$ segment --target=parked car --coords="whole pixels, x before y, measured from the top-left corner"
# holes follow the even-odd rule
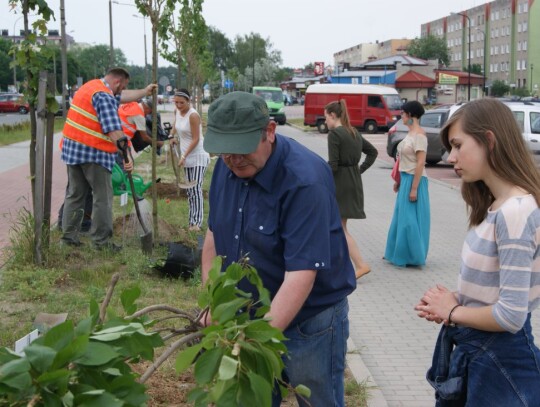
[[[63,116],[62,95],[58,95],[54,97],[56,98],[55,99],[58,104],[58,110],[55,114],[55,116]],[[67,98],[66,101],[66,111],[69,110],[70,106],[69,98]]]
[[[5,93],[0,95],[0,113],[5,112],[19,112],[20,114],[24,114],[28,113],[29,109],[29,103],[25,99],[23,94],[13,93]]]
[[[517,102],[504,102],[511,109],[522,132],[524,138],[528,146],[534,155],[536,160],[540,162],[540,104],[532,102],[526,102],[521,101]]]
[[[428,140],[428,148],[425,162],[429,165],[434,165],[443,160],[446,150],[441,142],[439,133],[442,128],[448,119],[452,114],[466,103],[459,103],[451,105],[442,105],[436,108],[426,111],[424,115],[420,118],[420,125],[426,132]],[[398,144],[404,139],[408,132],[408,127],[403,124],[399,119],[390,129],[387,134],[387,154],[396,160],[397,148]]]

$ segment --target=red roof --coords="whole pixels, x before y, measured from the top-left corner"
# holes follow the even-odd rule
[[[433,88],[436,83],[435,79],[426,76],[412,70],[410,70],[396,79],[395,88]]]

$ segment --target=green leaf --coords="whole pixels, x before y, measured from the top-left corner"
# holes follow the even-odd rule
[[[220,396],[215,402],[217,407],[223,407],[238,406],[238,396],[239,386],[238,382],[233,381],[226,383],[230,386],[226,387]]]
[[[69,320],[53,327],[43,336],[37,339],[36,339],[35,343],[42,345],[47,346],[59,351],[70,344],[74,337],[74,329],[73,322]]]
[[[35,370],[40,373],[45,372],[52,364],[57,354],[55,350],[51,348],[46,346],[42,346],[38,344],[32,344],[24,349],[27,359]]]
[[[239,310],[247,305],[250,301],[240,298],[236,299],[228,302],[217,306],[212,313],[212,318],[222,324],[231,319],[236,315]]]
[[[123,402],[115,397],[111,394],[102,390],[95,390],[97,391],[88,392],[77,395],[75,395],[74,401],[74,405],[81,407],[121,407],[125,404]]]
[[[272,396],[273,382],[272,384],[263,379],[262,377],[253,372],[248,372],[247,374],[252,388],[257,390],[254,393],[259,405],[263,407],[271,407]]]
[[[90,301],[89,310],[90,312],[90,316],[94,324],[98,321],[100,312],[100,308],[98,303],[97,303],[95,299],[92,298]]]
[[[105,364],[116,358],[120,356],[112,347],[106,344],[101,343],[97,342],[89,342],[85,352],[82,356],[75,361],[75,363],[85,366],[96,366]]]
[[[211,281],[217,279],[221,273],[222,264],[222,260],[223,260],[221,256],[217,256],[213,259],[211,268],[209,272],[209,277]]]
[[[23,358],[18,358],[6,363],[0,367],[0,379],[10,376],[30,371],[31,366],[27,359]]]
[[[304,385],[301,384],[295,387],[295,389],[296,393],[307,398],[309,398],[311,395],[311,390],[307,387]]]
[[[65,394],[67,391],[70,377],[76,373],[66,369],[61,369],[43,373],[41,376],[37,377],[36,381],[42,388],[49,387],[53,389],[57,389],[56,392],[61,395]]]
[[[224,355],[222,359],[219,367],[218,376],[219,380],[227,380],[232,379],[236,375],[238,368],[238,360],[231,358],[230,356]]]
[[[195,378],[198,384],[207,384],[213,379],[215,375],[218,370],[221,359],[223,355],[222,349],[218,348],[214,348],[202,354],[197,361],[195,365]]]
[[[180,373],[187,369],[187,368],[191,366],[197,355],[202,348],[202,344],[198,344],[187,348],[178,354],[175,365],[176,373]]]
[[[75,333],[77,336],[86,335],[90,335],[93,329],[93,322],[91,317],[84,319],[78,323],[75,329]]]
[[[8,376],[4,378],[0,379],[3,384],[12,388],[22,391],[30,388],[32,384],[32,380],[31,376],[29,372],[23,372]]]
[[[256,340],[260,342],[266,342],[275,336],[280,332],[277,328],[272,327],[267,321],[262,320],[258,320],[249,324],[244,331],[246,336],[247,337]]]
[[[13,360],[21,359],[21,356],[17,354],[13,351],[11,349],[7,348],[3,347],[5,348],[0,348],[0,366],[5,364]]]
[[[140,297],[141,291],[139,287],[136,286],[132,288],[124,290],[121,295],[121,302],[123,307],[126,314],[129,315],[133,314],[137,308],[134,302]]]
[[[61,367],[66,366],[71,362],[77,359],[85,354],[89,341],[88,335],[84,335],[75,338],[71,343],[59,352],[56,356],[52,365],[55,370]]]

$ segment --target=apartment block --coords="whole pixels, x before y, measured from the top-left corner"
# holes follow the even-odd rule
[[[334,64],[337,66],[356,67],[371,61],[397,55],[406,55],[407,48],[411,41],[410,39],[391,39],[381,42],[359,44],[341,51],[334,53]]]
[[[421,36],[433,35],[445,39],[449,48],[451,59],[450,68],[466,70],[469,64],[481,66],[486,78],[486,86],[489,87],[494,80],[503,80],[512,87],[526,88],[534,94],[539,94],[540,78],[540,2],[527,0],[496,0],[466,10],[460,11],[433,21],[421,25]]]

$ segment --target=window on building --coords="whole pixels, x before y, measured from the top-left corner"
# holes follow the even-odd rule
[[[509,44],[506,44],[506,53],[509,54],[510,52],[510,48]]]
[[[528,3],[524,3],[523,6],[523,12],[526,13],[528,12]]]
[[[526,32],[528,27],[528,23],[527,22],[523,22],[522,29],[523,32]]]
[[[498,63],[495,63],[494,66],[494,72],[498,72]]]
[[[520,22],[518,25],[518,32],[519,34],[522,30],[522,25]]]
[[[499,14],[500,16],[498,9],[495,13],[496,17],[494,18],[497,20],[499,20]]]
[[[518,4],[518,14],[521,14],[522,12],[522,5],[520,4]]]
[[[518,41],[517,47],[517,51],[521,51],[522,47],[521,41]]]
[[[523,51],[526,51],[527,49],[527,41],[524,41],[523,44],[523,48],[522,46]]]
[[[516,62],[516,68],[517,70],[521,70],[521,64],[519,60]]]

